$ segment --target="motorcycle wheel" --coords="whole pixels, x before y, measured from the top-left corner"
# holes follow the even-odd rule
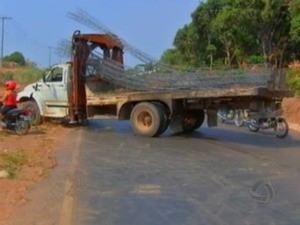
[[[259,129],[259,125],[257,121],[256,120],[252,120],[249,122],[252,122],[247,124],[248,128],[251,132],[257,132]],[[253,123],[257,125],[253,125],[250,123]]]
[[[28,133],[30,126],[30,125],[29,121],[25,120],[24,118],[20,117],[20,118],[16,120],[15,128],[15,132],[19,135],[24,135]]]
[[[289,128],[288,124],[285,119],[281,118],[279,118],[279,120],[278,118],[276,122],[275,133],[277,138],[284,138],[288,135],[289,129]]]
[[[217,113],[218,119],[221,121],[219,122],[225,123],[226,119],[224,118],[226,118],[226,114],[221,110]]]
[[[234,121],[236,126],[240,127],[243,126],[244,122],[244,120],[241,112],[237,112],[235,116],[235,120]]]
[[[235,111],[233,110],[229,110],[229,111],[226,115],[227,119],[232,120],[235,118]]]

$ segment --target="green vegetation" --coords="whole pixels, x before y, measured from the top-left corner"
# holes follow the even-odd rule
[[[9,178],[17,178],[19,174],[21,167],[26,163],[27,159],[23,151],[18,151],[16,152],[1,153],[0,156],[0,168],[8,172],[9,176]]]
[[[1,74],[0,79],[0,83],[2,83],[8,80],[12,79],[16,80],[19,84],[24,85],[37,81],[39,78],[40,80],[45,72],[45,71],[33,66],[23,66],[25,67],[20,67],[16,69],[12,70],[4,70]]]
[[[295,92],[295,95],[300,96],[300,69],[298,68],[299,69],[293,68],[292,68],[287,71],[287,83],[291,89]]]
[[[26,64],[25,58],[24,57],[22,53],[18,52],[15,52],[10,55],[4,57],[3,61],[6,62],[13,62],[20,66],[25,66]]]
[[[39,79],[41,79],[44,73],[44,70],[39,69],[35,67],[25,67],[23,71],[22,69],[19,73],[13,75],[13,78],[18,82],[21,84],[26,84],[34,82],[38,80]]]
[[[37,81],[37,80],[42,78],[42,77],[46,70],[40,69],[33,63],[31,62],[26,62],[24,57],[22,53],[18,52],[15,52],[7,56],[5,56],[3,61],[6,63],[6,68],[5,65],[3,70],[0,69],[0,83],[3,83],[8,80],[12,79],[16,80],[19,84],[24,85]]]
[[[165,50],[161,57],[161,61],[166,64],[176,65],[179,67],[189,67],[193,68],[203,66],[209,67],[223,65],[229,66],[234,65],[240,66],[241,65],[257,63],[266,63],[280,67],[284,67],[290,64],[294,60],[300,59],[300,0],[255,0],[251,1],[237,0],[209,0],[201,2],[191,15],[192,21],[178,30],[173,41],[173,48]]]

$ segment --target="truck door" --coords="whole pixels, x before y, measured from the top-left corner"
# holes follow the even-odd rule
[[[46,105],[50,105],[51,104],[59,106],[59,105],[63,106],[68,104],[67,89],[67,80],[66,82],[67,76],[67,71],[63,69],[65,68],[63,67],[58,65],[58,66],[53,67],[49,73],[45,78],[43,83],[40,88],[40,90],[43,96],[44,102],[45,100]]]

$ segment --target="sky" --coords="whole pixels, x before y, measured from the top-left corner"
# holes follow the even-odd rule
[[[4,36],[3,55],[5,56],[17,51],[21,52],[24,55],[25,59],[36,63],[39,67],[44,68],[54,64],[70,60],[70,58],[59,56],[55,50],[63,40],[70,40],[72,35],[75,30],[79,30],[83,33],[100,33],[101,31],[87,27],[71,19],[67,16],[69,12],[75,12],[79,9],[82,9],[94,17],[112,32],[121,37],[127,42],[158,60],[166,49],[171,48],[173,40],[177,31],[185,25],[191,22],[191,15],[200,3],[200,0],[50,0],[46,1],[42,0],[0,0],[0,17],[9,17],[10,19],[4,20]],[[132,67],[140,62],[125,52],[125,60],[124,64],[130,67]],[[2,28],[1,21],[0,26]]]

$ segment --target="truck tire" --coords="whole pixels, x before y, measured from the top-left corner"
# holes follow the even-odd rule
[[[21,103],[21,107],[30,111],[31,125],[40,125],[42,123],[42,119],[39,108],[36,102],[34,101],[26,101]]]
[[[194,130],[199,128],[203,123],[205,118],[205,114],[204,110],[186,110],[188,111],[184,111],[179,117],[174,120],[172,120],[170,126],[173,132],[178,133],[185,132],[189,132],[194,131]]]
[[[158,136],[162,134],[166,131],[169,126],[170,122],[169,116],[170,114],[169,110],[166,106],[159,102],[153,102],[154,106],[155,104],[156,106],[161,112],[160,112],[163,116],[158,133],[155,135]]]
[[[192,110],[184,112],[183,116],[182,127],[183,132],[189,132],[194,131],[194,130],[199,128],[203,123],[205,118],[205,115],[204,110]]]
[[[196,122],[194,127],[194,131],[195,130],[201,127],[205,119],[205,114],[204,110],[195,110]]]
[[[133,109],[130,116],[131,125],[134,133],[138,135],[150,137],[154,137],[158,135],[162,130],[162,123],[164,123],[164,118],[163,111],[155,104],[147,102],[141,102],[143,103],[138,103]]]

